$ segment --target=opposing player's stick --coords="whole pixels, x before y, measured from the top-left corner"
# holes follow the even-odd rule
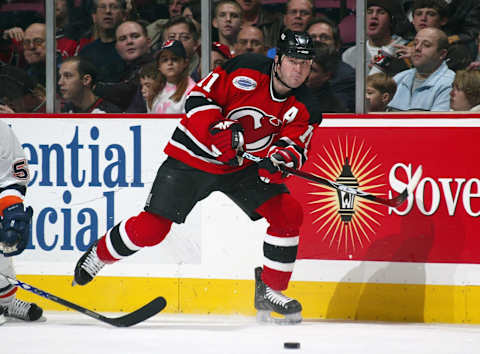
[[[328,186],[341,191],[381,204],[391,207],[396,208],[403,204],[403,203],[414,190],[419,182],[422,175],[423,167],[420,165],[414,174],[410,182],[402,193],[395,197],[390,199],[385,199],[363,191],[326,179],[317,176],[303,171],[284,166],[280,166],[281,169],[287,173],[312,181],[322,185]],[[256,163],[260,162],[263,158],[254,155],[247,152],[239,152],[239,156]]]
[[[20,281],[4,274],[0,272],[0,276],[4,278],[11,284],[16,286],[52,301],[79,312],[98,320],[117,327],[128,327],[141,322],[149,318],[163,310],[166,305],[166,300],[162,297],[158,297],[135,311],[117,318],[110,318],[76,304],[28,284]]]

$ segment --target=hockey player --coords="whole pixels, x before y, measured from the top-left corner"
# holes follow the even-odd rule
[[[144,247],[157,245],[166,237],[173,222],[182,224],[195,204],[214,191],[223,192],[254,221],[264,217],[269,224],[263,243],[264,267],[256,270],[255,305],[262,320],[266,320],[265,314],[275,312],[285,316],[281,321],[292,323],[301,322],[301,306],[299,302],[282,294],[288,285],[295,263],[303,214],[300,204],[291,196],[283,182],[286,176],[281,172],[280,165],[299,169],[305,161],[309,143],[314,127],[320,123],[321,115],[304,83],[310,74],[313,55],[313,41],[307,33],[287,30],[281,34],[275,59],[252,53],[238,56],[218,67],[193,88],[186,102],[186,117],[182,119],[165,149],[168,156],[159,169],[143,212],[122,222],[111,229],[82,255],[76,265],[73,284],[86,285],[107,263],[112,263],[131,255]],[[250,152],[265,158],[258,165],[236,157],[239,150]]]
[[[20,254],[26,247],[29,237],[31,220],[33,212],[31,207],[24,208],[23,202],[29,177],[28,164],[21,146],[11,128],[5,123],[0,120],[0,248],[0,313],[4,313],[5,317],[10,317],[28,321],[35,321],[41,318],[43,311],[40,307],[33,303],[26,302],[16,298],[17,288],[9,283],[1,274],[13,277],[15,276],[12,260],[12,256]]]

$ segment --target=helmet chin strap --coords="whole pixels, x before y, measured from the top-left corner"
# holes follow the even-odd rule
[[[279,74],[278,76],[277,66],[280,65],[281,58],[281,56],[276,64],[275,62],[274,69],[274,74],[276,79],[280,81],[281,84],[290,89],[293,90],[294,88],[290,86],[280,78]]]

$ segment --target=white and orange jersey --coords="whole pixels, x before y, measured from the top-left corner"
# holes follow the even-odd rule
[[[292,144],[305,160],[306,154],[313,127],[321,122],[322,117],[314,98],[307,87],[303,85],[293,90],[285,97],[277,97],[273,90],[273,60],[261,55],[253,54],[246,54],[234,58],[214,70],[192,89],[186,101],[186,117],[182,119],[165,149],[168,155],[191,166],[210,173],[219,174],[231,173],[252,164],[246,161],[243,166],[232,166],[223,164],[215,159],[216,154],[209,143],[209,127],[214,123],[226,119],[235,121],[242,124],[246,151],[261,157],[266,156],[272,145],[286,146]]]
[[[5,208],[14,204],[23,202],[29,177],[29,170],[27,161],[23,150],[11,127],[2,121],[0,121],[0,215]]]

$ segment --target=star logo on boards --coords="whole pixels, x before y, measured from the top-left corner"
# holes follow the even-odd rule
[[[358,248],[362,248],[371,243],[371,238],[379,227],[381,219],[386,215],[385,207],[370,201],[339,190],[333,189],[313,182],[309,182],[311,190],[308,194],[316,198],[309,202],[307,212],[313,216],[313,224],[316,233],[322,236],[322,242],[327,242],[329,247],[336,247],[338,252],[352,253]],[[337,141],[331,140],[320,148],[317,153],[309,158],[313,161],[311,173],[324,178],[382,197],[386,196],[384,179],[386,174],[382,172],[381,163],[377,161],[377,155],[365,141],[357,141],[357,137],[341,139],[338,137]]]

